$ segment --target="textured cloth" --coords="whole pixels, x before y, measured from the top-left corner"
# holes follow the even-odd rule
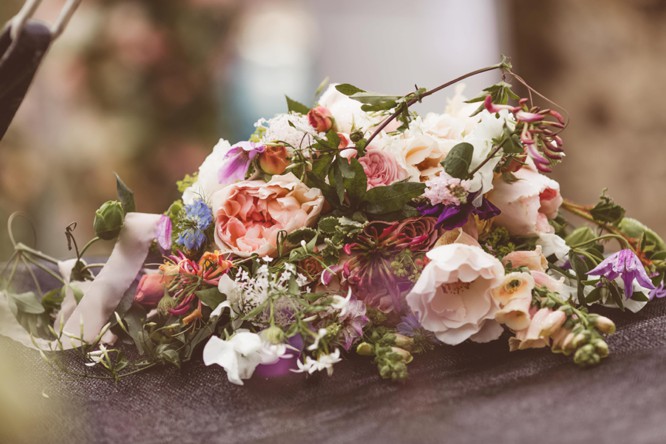
[[[249,442],[386,443],[396,442],[497,443],[666,443],[666,383],[666,301],[654,301],[638,314],[606,311],[618,323],[618,332],[608,339],[612,354],[597,368],[581,369],[566,358],[543,349],[510,353],[505,338],[489,344],[465,344],[455,347],[441,347],[432,352],[414,357],[407,383],[392,383],[380,379],[371,360],[354,355],[336,366],[333,377],[292,375],[270,380],[253,377],[243,388],[229,383],[221,367],[204,367],[199,356],[181,368],[158,368],[126,378],[118,382],[79,378],[57,371],[48,373],[48,383],[41,372],[48,367],[36,352],[0,337],[0,353],[13,352],[12,367],[20,371],[21,397],[32,404],[24,435],[10,441],[0,436],[0,442],[217,443]]]

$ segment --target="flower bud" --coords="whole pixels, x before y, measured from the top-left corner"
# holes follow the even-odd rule
[[[597,353],[602,358],[607,357],[609,353],[609,349],[607,343],[601,339],[597,339],[592,342],[593,347],[594,346]]]
[[[286,147],[282,145],[277,146],[266,146],[263,152],[259,156],[259,165],[262,171],[268,174],[275,175],[283,174],[289,164],[287,159],[288,155]]]
[[[612,334],[616,331],[616,327],[613,321],[608,318],[604,316],[599,316],[594,318],[592,322],[595,328],[596,328],[601,332],[605,334]]]
[[[412,347],[414,343],[414,339],[410,337],[405,336],[401,334],[395,334],[395,338],[394,342],[396,346],[409,351]]]
[[[329,110],[325,107],[321,106],[318,106],[313,108],[309,111],[307,115],[309,123],[316,131],[321,132],[326,132],[332,128],[333,124],[332,116]]]
[[[285,339],[285,334],[282,329],[274,325],[264,330],[260,334],[263,339],[272,344],[282,344]]]
[[[121,203],[118,201],[107,201],[95,212],[95,216],[93,226],[96,235],[103,240],[111,240],[117,237],[123,225],[124,221],[125,213]]]
[[[134,297],[134,301],[139,303],[144,306],[152,308],[157,306],[160,301],[163,297],[165,292],[163,281],[163,276],[159,273],[155,273],[153,274],[146,274],[142,276],[139,282],[136,293]]]
[[[356,349],[356,353],[362,356],[373,356],[374,354],[374,349],[372,345],[366,342],[363,342],[358,345]]]
[[[589,342],[591,336],[589,332],[588,331],[584,331],[582,332],[577,334],[573,339],[572,344],[574,348],[578,348]]]
[[[391,351],[396,354],[400,356],[401,360],[408,365],[411,361],[412,363],[413,358],[412,354],[408,351],[404,349],[397,347],[391,347]]]
[[[544,321],[540,333],[540,337],[550,337],[555,333],[562,327],[565,322],[567,318],[566,314],[562,310],[557,310],[549,314]]]

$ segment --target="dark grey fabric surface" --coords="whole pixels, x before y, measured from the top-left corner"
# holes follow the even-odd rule
[[[254,378],[241,387],[229,383],[222,368],[205,368],[198,359],[179,370],[171,368],[151,370],[116,383],[49,373],[50,384],[39,378],[35,370],[47,367],[38,355],[1,337],[0,349],[15,352],[14,367],[25,370],[23,380],[30,383],[23,396],[35,402],[34,421],[24,442],[177,443],[289,442],[346,443],[438,442],[455,443],[569,443],[590,442],[619,443],[666,443],[666,301],[654,301],[638,314],[610,312],[618,324],[618,332],[610,338],[611,355],[599,368],[579,369],[567,359],[544,350],[509,353],[505,339],[489,344],[466,344],[456,347],[443,347],[414,359],[408,382],[397,384],[381,380],[369,359],[353,356],[336,366],[334,376],[317,375],[309,378],[295,374],[272,380]]]

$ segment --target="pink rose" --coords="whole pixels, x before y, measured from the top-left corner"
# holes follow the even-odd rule
[[[367,150],[364,156],[358,159],[362,166],[367,177],[367,185],[368,189],[380,186],[386,186],[396,182],[407,178],[408,174],[398,163],[395,157],[376,148],[370,146]]]
[[[504,269],[500,261],[477,246],[454,243],[437,247],[426,254],[430,262],[424,269],[417,282],[406,297],[407,304],[416,315],[424,328],[434,333],[439,340],[447,344],[456,345],[468,339],[478,342],[487,342],[498,338],[504,329],[495,321],[495,315],[498,310],[498,305],[492,296],[491,290],[501,284],[504,273]]]
[[[134,297],[134,301],[148,307],[155,307],[163,297],[165,292],[164,279],[163,275],[160,273],[155,273],[151,274],[144,274],[141,278],[138,285],[136,293]]]
[[[548,264],[547,260],[543,254],[541,246],[537,245],[536,249],[532,251],[514,251],[506,255],[502,260],[504,265],[509,265],[513,268],[525,267],[531,270],[544,272],[548,268]]]
[[[332,116],[330,112],[326,107],[322,106],[316,106],[309,111],[307,115],[308,120],[311,126],[318,132],[327,132],[332,128],[333,124]]]
[[[539,173],[531,162],[513,174],[519,179],[511,184],[501,179],[494,181],[494,188],[488,195],[488,199],[501,210],[501,214],[494,219],[495,223],[508,229],[510,234],[520,236],[529,236],[541,233],[553,233],[554,229],[547,221],[555,217],[562,202],[559,183]]]
[[[254,253],[262,256],[275,254],[277,250],[276,244],[278,232],[283,231],[290,232],[313,224],[321,212],[324,199],[320,189],[309,188],[291,173],[274,177],[267,183],[259,180],[238,182],[230,185],[212,195],[212,207],[216,218],[215,227],[215,241],[222,252],[230,252],[242,257],[248,257]]]

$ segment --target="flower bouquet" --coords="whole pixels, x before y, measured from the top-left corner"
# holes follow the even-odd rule
[[[118,199],[104,203],[94,216],[95,238],[79,249],[71,226],[66,232],[76,256],[61,262],[19,242],[5,270],[5,291],[1,304],[14,315],[0,322],[0,332],[41,349],[45,359],[71,373],[117,378],[157,365],[178,365],[202,354],[205,365],[222,365],[231,383],[242,384],[256,372],[266,376],[291,372],[332,374],[334,365],[353,352],[374,362],[382,378],[404,379],[413,356],[444,344],[506,340],[511,351],[543,347],[572,358],[578,366],[596,365],[610,352],[604,338],[616,329],[612,320],[593,312],[595,304],[637,311],[652,298],[664,296],[666,245],[656,233],[632,218],[604,192],[596,205],[582,206],[562,199],[558,182],[546,176],[564,157],[561,133],[567,122],[554,104],[531,88],[506,61],[469,73],[433,89],[419,88],[401,97],[372,93],[348,84],[322,85],[312,108],[287,98],[288,112],[258,121],[249,140],[233,144],[221,139],[196,173],[177,183],[182,196],[162,215],[136,213],[132,191],[118,178]],[[415,114],[410,106],[468,77],[492,70],[500,71],[503,79],[468,101],[459,85],[443,113]],[[10,284],[22,265],[44,270],[60,283],[57,288],[44,293],[36,279],[32,291],[19,292]],[[115,240],[114,250],[105,264],[86,263],[83,256],[89,245],[100,240]],[[80,370],[61,364],[57,350],[78,349],[83,365]],[[519,82],[529,95],[519,98],[507,80]],[[586,221],[576,228],[565,215]],[[538,107],[535,97],[556,107]]]

